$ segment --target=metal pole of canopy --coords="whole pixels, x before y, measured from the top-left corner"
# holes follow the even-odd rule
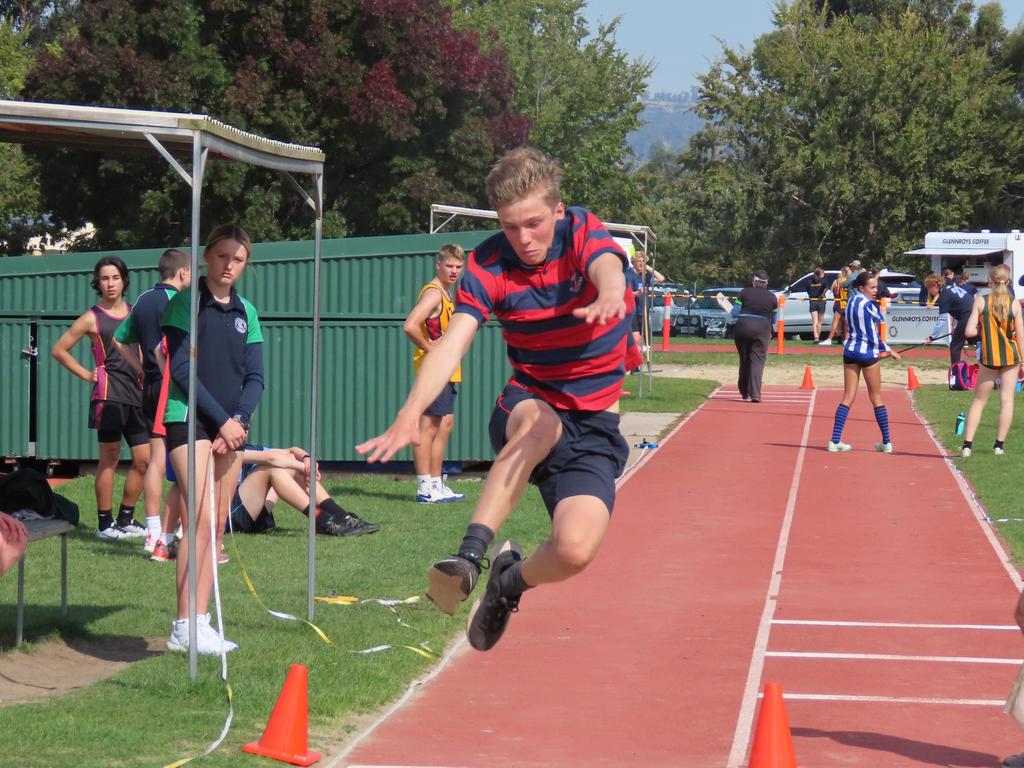
[[[198,264],[200,233],[201,192],[206,151],[203,145],[201,132],[197,131],[193,133],[192,170],[191,251],[191,265],[192,283],[190,295],[189,348],[189,381],[187,399],[187,505],[188,555],[187,570],[189,605],[188,609],[189,629],[189,673],[192,680],[196,680],[198,675],[197,634],[197,574],[196,551],[197,517],[196,472],[196,407],[197,370]]]
[[[308,594],[307,613],[308,621],[313,622],[315,614],[315,593],[316,483],[318,424],[318,382],[320,319],[320,288],[323,194],[323,174],[317,172],[314,176],[315,188],[315,230],[314,253],[311,388],[310,443],[308,450],[310,457],[308,542]]]

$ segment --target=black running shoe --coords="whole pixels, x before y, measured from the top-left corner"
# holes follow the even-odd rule
[[[380,528],[379,524],[365,521],[354,514],[350,513],[340,520],[332,518],[317,524],[317,533],[324,535],[339,536],[359,536],[377,532]]]
[[[478,563],[458,555],[452,555],[432,565],[428,572],[429,586],[426,595],[440,610],[449,615],[454,615],[459,603],[465,600],[475,587],[482,569],[486,563]]]
[[[514,563],[522,559],[521,549],[514,541],[503,541],[494,551],[491,563],[491,571],[483,597],[477,600],[470,612],[467,628],[467,637],[471,646],[477,650],[484,651],[491,649],[502,637],[512,613],[517,611],[521,596],[508,597],[501,594],[499,584],[500,573]]]

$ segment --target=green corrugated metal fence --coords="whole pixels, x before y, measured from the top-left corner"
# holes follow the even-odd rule
[[[476,233],[326,240],[322,247],[321,300],[320,454],[324,460],[357,460],[353,445],[384,430],[405,398],[412,381],[411,346],[401,326],[422,284],[432,277],[436,249],[451,241],[469,250],[490,233]],[[29,320],[38,320],[38,363],[36,371],[36,455],[43,458],[96,459],[95,433],[86,427],[90,387],[67,372],[49,355],[53,343],[96,298],[89,284],[93,265],[104,252],[0,259],[0,348],[8,362],[16,359],[28,342]],[[238,288],[257,307],[264,327],[267,388],[253,422],[252,440],[273,445],[303,444],[308,438],[313,249],[312,242],[254,244],[252,261]],[[482,328],[463,366],[464,380],[456,406],[456,427],[447,453],[450,460],[486,460],[493,456],[486,430],[494,399],[510,373],[498,325],[491,322]],[[29,365],[22,360],[0,386],[0,404],[11,417],[0,420],[0,455],[27,455],[29,438]],[[130,300],[158,281],[154,266],[163,249],[109,253],[123,258],[131,270]],[[75,348],[76,357],[89,369],[93,364],[87,339]],[[408,450],[397,458],[412,458]]]
[[[23,353],[30,345],[30,323],[26,320],[0,320],[0,365],[3,370],[0,389],[0,455],[25,455],[30,451],[29,436],[30,362],[30,358]]]

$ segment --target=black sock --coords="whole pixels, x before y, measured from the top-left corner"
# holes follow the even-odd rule
[[[965,440],[964,442],[963,440],[963,448],[972,449],[973,445],[973,441],[969,440]]]
[[[996,440],[994,443],[994,449],[1003,449],[1004,445],[1004,441],[1002,440]]]
[[[499,575],[499,590],[502,595],[508,597],[517,597],[532,587],[523,580],[522,573],[522,561],[515,561],[503,570]]]
[[[340,521],[352,516],[342,508],[331,498],[327,498],[317,506],[322,515],[318,515],[318,520],[322,520],[322,522],[326,522],[331,519]]]
[[[471,523],[467,528],[466,533],[458,551],[457,555],[473,562],[479,566],[480,562],[484,557],[488,548],[494,537],[494,532],[483,524]]]
[[[97,530],[105,530],[113,523],[112,514],[112,510],[107,509],[105,510],[98,510],[98,517]]]
[[[117,524],[122,526],[134,521],[134,507],[121,504],[117,517]]]

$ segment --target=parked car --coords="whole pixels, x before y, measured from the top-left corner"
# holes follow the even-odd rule
[[[717,302],[716,296],[721,293],[731,301],[735,300],[742,289],[735,287],[710,287],[701,290],[697,297],[692,299],[680,297],[680,305],[673,308],[672,327],[678,334],[707,337],[732,338],[736,319],[727,316]]]
[[[777,293],[786,298],[782,313],[786,335],[806,335],[809,339],[812,329],[807,289],[814,273],[808,273]],[[892,296],[893,301],[904,303],[917,301],[920,289],[920,284],[913,275],[883,269],[879,273],[879,279],[888,289]],[[824,318],[822,322],[823,333],[827,333],[832,321],[832,293],[829,289],[825,295],[827,300]],[[825,270],[825,283],[830,286],[840,273],[838,269]]]

